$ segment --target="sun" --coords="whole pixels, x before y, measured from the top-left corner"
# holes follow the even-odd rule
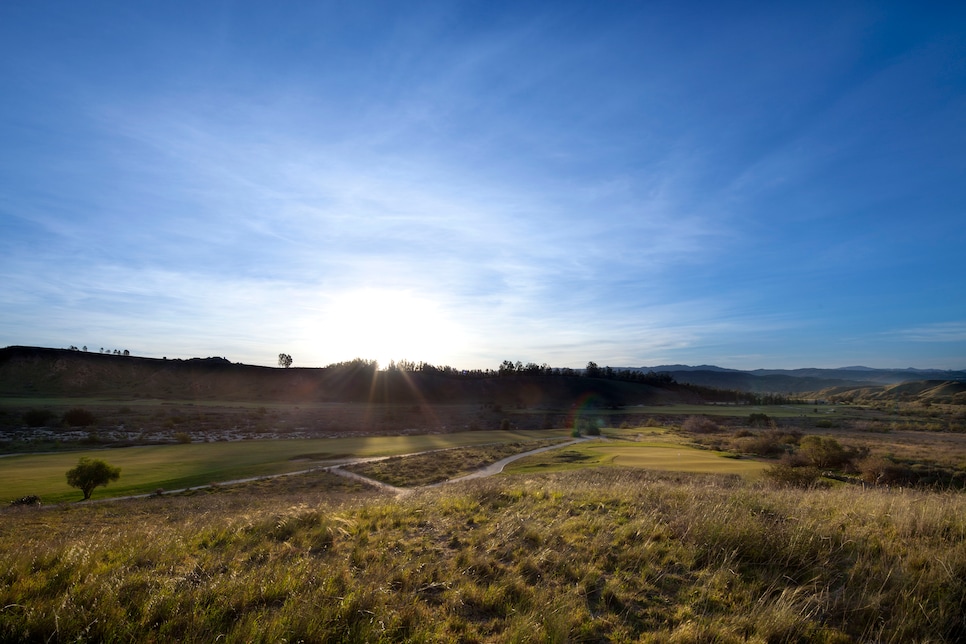
[[[326,355],[338,355],[338,361],[355,358],[376,359],[382,369],[392,361],[407,360],[446,364],[448,358],[459,353],[464,341],[464,334],[459,327],[437,302],[425,296],[415,294],[410,291],[366,288],[346,292],[327,298],[323,321]]]

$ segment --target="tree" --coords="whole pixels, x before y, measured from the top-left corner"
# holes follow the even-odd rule
[[[278,357],[278,365],[285,368],[289,368],[294,360],[290,354],[280,353]]]
[[[94,489],[100,486],[106,486],[109,482],[119,480],[121,468],[112,466],[101,460],[82,457],[79,461],[77,466],[66,472],[67,483],[71,486],[78,488],[83,492],[84,500],[89,499]]]

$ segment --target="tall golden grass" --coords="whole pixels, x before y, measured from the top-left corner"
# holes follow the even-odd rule
[[[505,476],[420,491],[399,499],[374,494],[325,473],[173,497],[51,509],[12,509],[0,513],[0,639],[7,641],[152,641],[225,642],[310,641],[423,642],[427,641],[852,642],[954,642],[966,639],[966,495],[847,487],[814,491],[757,487],[731,477],[652,473],[611,468],[538,475]]]

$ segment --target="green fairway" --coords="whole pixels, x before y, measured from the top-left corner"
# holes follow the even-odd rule
[[[768,464],[748,459],[727,458],[716,452],[692,448],[681,445],[651,442],[645,443],[632,443],[621,441],[598,442],[594,441],[517,460],[506,467],[505,472],[516,473],[553,471],[607,465],[634,468],[697,473],[736,474],[752,479],[758,477]]]
[[[297,471],[311,466],[310,461],[352,456],[385,456],[462,446],[559,438],[567,435],[565,430],[525,431],[483,431],[426,435],[353,437],[320,439],[222,442],[90,450],[61,453],[22,455],[0,458],[0,503],[29,495],[39,495],[46,503],[81,499],[81,492],[67,485],[65,474],[83,456],[104,460],[122,469],[120,481],[94,491],[93,499],[154,492],[157,488],[177,489],[249,477]]]

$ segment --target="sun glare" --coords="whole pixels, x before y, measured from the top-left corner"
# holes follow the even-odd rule
[[[437,303],[428,298],[405,291],[394,291],[383,289],[364,289],[345,293],[330,298],[324,321],[327,355],[338,355],[337,361],[355,358],[376,359],[382,369],[391,361],[408,360],[445,364],[460,348],[464,342],[461,330]]]

